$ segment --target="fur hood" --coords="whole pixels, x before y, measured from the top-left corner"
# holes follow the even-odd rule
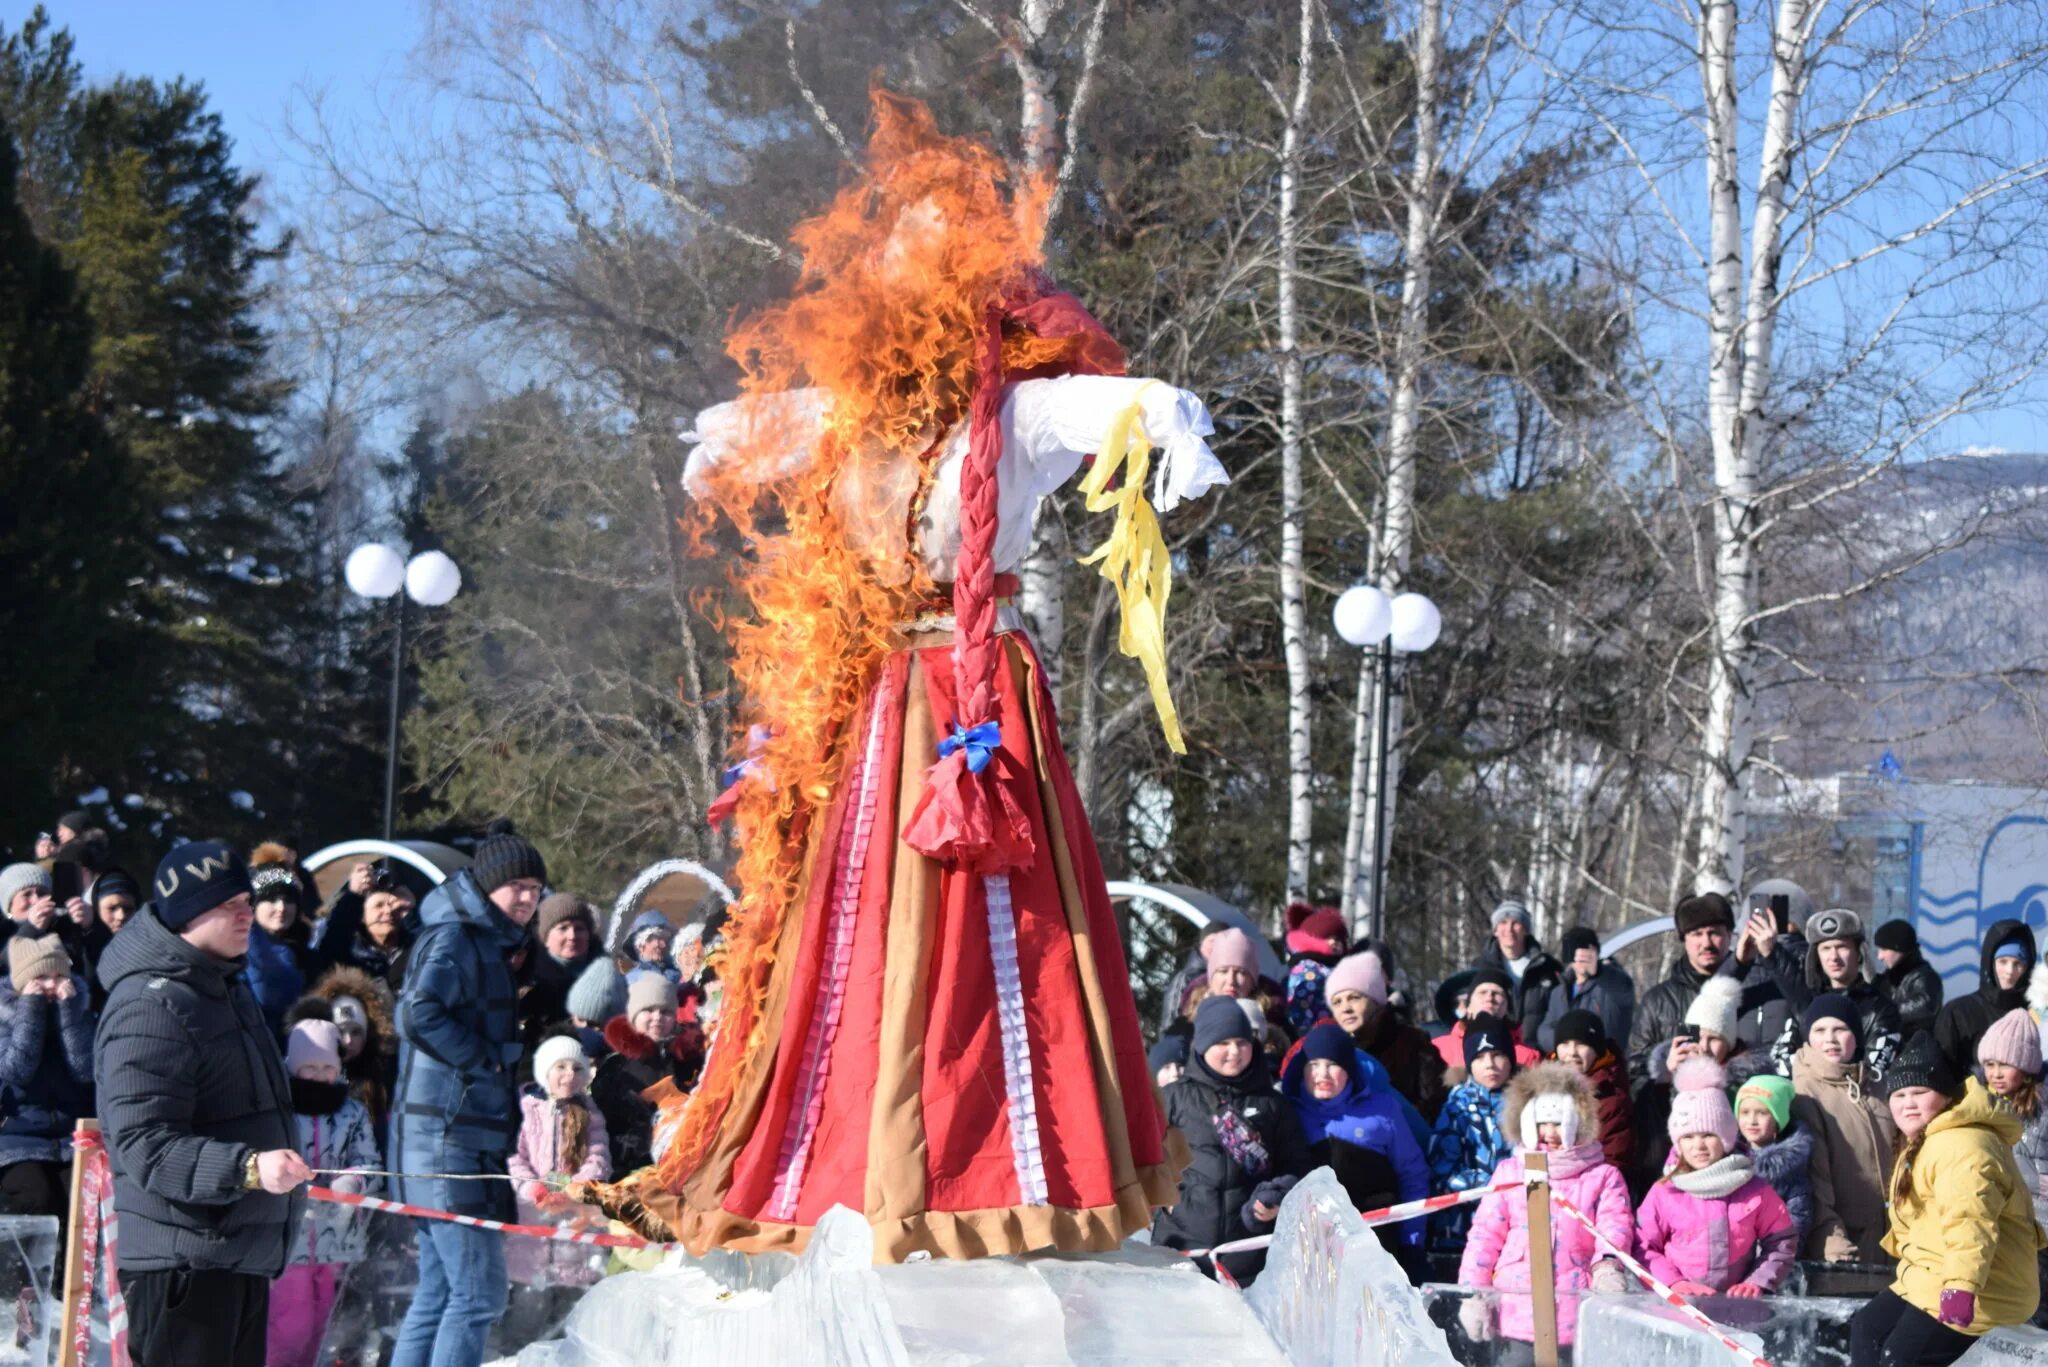
[[[311,988],[308,995],[331,1004],[337,997],[348,996],[360,1000],[370,1023],[373,1036],[369,1046],[382,1053],[396,1053],[398,1040],[387,986],[360,969],[345,965],[332,968]]]
[[[1808,1125],[1796,1124],[1790,1130],[1771,1143],[1758,1147],[1746,1147],[1753,1160],[1755,1175],[1777,1188],[1798,1174],[1802,1182],[1809,1180],[1805,1176],[1812,1162],[1815,1145],[1815,1137]]]
[[[1597,1142],[1600,1132],[1598,1111],[1589,1080],[1574,1068],[1564,1064],[1552,1062],[1536,1064],[1520,1070],[1508,1081],[1501,1128],[1512,1144],[1519,1148],[1522,1111],[1538,1095],[1560,1093],[1572,1095],[1579,1119],[1578,1139],[1580,1143]]]

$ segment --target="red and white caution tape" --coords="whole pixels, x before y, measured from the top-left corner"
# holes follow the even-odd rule
[[[81,1196],[81,1286],[75,1315],[74,1360],[81,1363],[90,1361],[91,1307],[104,1245],[104,1298],[107,1305],[111,1367],[128,1367],[127,1314],[118,1279],[118,1225],[110,1160],[98,1131],[78,1130],[73,1135],[74,1148],[84,1155]]]
[[[1551,1205],[1584,1226],[1607,1255],[1616,1259],[1657,1296],[1699,1327],[1710,1333],[1725,1347],[1751,1367],[1773,1367],[1768,1361],[1735,1341],[1720,1326],[1654,1275],[1628,1252],[1615,1246],[1599,1229],[1591,1218],[1553,1190]]]
[[[1402,1222],[1437,1211],[1480,1200],[1492,1192],[1519,1188],[1525,1185],[1523,1178],[1506,1178],[1481,1187],[1416,1200],[1360,1213],[1361,1220],[1369,1227]],[[1268,1234],[1225,1243],[1209,1249],[1189,1251],[1189,1257],[1208,1256],[1267,1248],[1274,1237]],[[1532,1173],[1527,1180],[1531,1183],[1541,1180]]]
[[[635,1236],[575,1230],[555,1225],[531,1225],[505,1222],[425,1208],[383,1198],[340,1192],[322,1186],[311,1186],[306,1189],[311,1199],[416,1218],[440,1220],[508,1234],[604,1247],[668,1249],[682,1247],[681,1243],[655,1243]]]

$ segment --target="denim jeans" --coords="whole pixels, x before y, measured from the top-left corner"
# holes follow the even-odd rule
[[[418,1289],[399,1332],[390,1367],[481,1367],[491,1326],[504,1313],[509,1295],[504,1259],[504,1234],[434,1220],[418,1220],[415,1227],[420,1269]]]

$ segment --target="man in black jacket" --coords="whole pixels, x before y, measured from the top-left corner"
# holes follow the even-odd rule
[[[1942,979],[1921,955],[1917,933],[1908,918],[1886,921],[1878,927],[1873,937],[1883,970],[1876,981],[1879,989],[1889,996],[1900,1016],[1904,1039],[1932,1027],[1945,999]]]
[[[254,916],[248,875],[240,855],[220,841],[179,845],[158,866],[152,904],[138,912],[106,949],[98,970],[109,994],[96,1037],[95,1077],[122,1228],[118,1269],[129,1312],[131,1357],[141,1367],[262,1367],[271,1280],[284,1270],[306,1206],[298,1190],[312,1174],[297,1152],[289,1083],[273,1037],[240,972]]]
[[[1481,949],[1476,965],[1483,970],[1490,968],[1505,973],[1513,985],[1506,1012],[1509,1019],[1522,1027],[1523,1037],[1531,1043],[1552,990],[1564,979],[1564,967],[1534,939],[1532,914],[1520,900],[1502,900],[1491,916],[1492,940]]]
[[[1638,1000],[1628,1041],[1627,1066],[1639,1151],[1651,1137],[1663,1135],[1668,1118],[1669,1088],[1652,1075],[1651,1054],[1670,1047],[1702,985],[1726,964],[1735,920],[1729,900],[1717,893],[1704,893],[1680,901],[1675,913],[1675,932],[1683,951],[1664,979],[1646,990]]]

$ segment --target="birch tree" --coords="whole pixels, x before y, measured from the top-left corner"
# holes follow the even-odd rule
[[[1297,280],[1300,269],[1300,195],[1316,46],[1317,0],[1301,0],[1295,81],[1281,143],[1278,216],[1277,324],[1281,375],[1281,525],[1279,575],[1281,596],[1283,644],[1287,674],[1288,802],[1286,888],[1289,901],[1308,898],[1314,825],[1311,664],[1307,630],[1307,589],[1304,564],[1303,417],[1303,374]]]

